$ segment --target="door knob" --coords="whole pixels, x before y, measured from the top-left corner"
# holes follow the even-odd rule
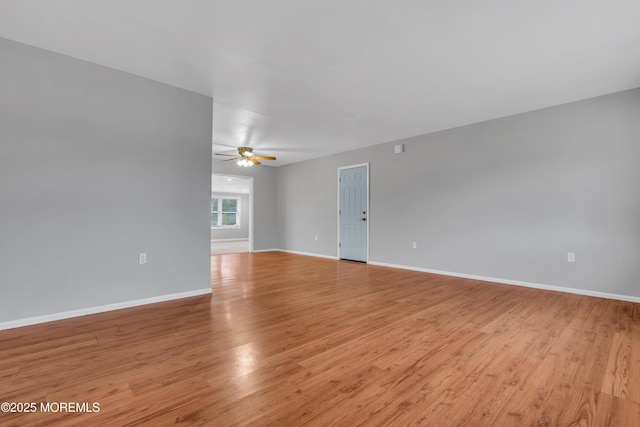
[[[366,218],[362,218],[362,221],[366,221]]]

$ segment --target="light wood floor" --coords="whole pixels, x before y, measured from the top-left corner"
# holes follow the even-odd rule
[[[640,426],[640,304],[615,301],[281,253],[261,253],[212,256],[212,296],[203,296],[0,332],[0,402],[100,402],[99,413],[53,414],[0,414],[0,425],[169,425],[173,424],[225,426],[248,425],[301,426],[412,425],[445,426]]]

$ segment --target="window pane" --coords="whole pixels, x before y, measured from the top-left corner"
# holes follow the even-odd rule
[[[238,201],[235,199],[222,199],[222,212],[237,212],[237,207]]]
[[[218,199],[216,198],[212,198],[211,201],[211,210],[212,212],[217,211],[218,203]]]
[[[236,214],[234,213],[223,213],[222,216],[222,225],[225,226],[229,226],[236,225]]]
[[[225,212],[237,212],[237,200],[235,199],[222,199],[222,211]]]
[[[211,215],[211,227],[215,227],[218,226],[218,216],[217,212],[215,213],[212,212]]]

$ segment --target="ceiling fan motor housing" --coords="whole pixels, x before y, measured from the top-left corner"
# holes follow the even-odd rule
[[[250,147],[239,147],[238,150],[239,154],[242,156],[247,158],[253,156],[253,149]]]

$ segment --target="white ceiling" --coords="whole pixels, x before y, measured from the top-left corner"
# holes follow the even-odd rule
[[[212,193],[216,194],[219,193],[241,193],[250,194],[251,178],[244,178],[236,176],[226,176],[214,174],[212,177]]]
[[[330,154],[640,86],[640,0],[623,0],[225,0],[0,0],[0,36],[150,78],[213,97],[213,151],[224,151],[224,146],[251,145],[258,154],[277,156],[276,166]]]

